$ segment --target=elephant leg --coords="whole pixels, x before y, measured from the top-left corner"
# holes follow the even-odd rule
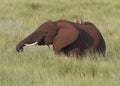
[[[75,48],[71,50],[67,52],[66,51],[67,56],[71,57],[75,57],[79,58],[81,56],[81,52],[80,48]]]

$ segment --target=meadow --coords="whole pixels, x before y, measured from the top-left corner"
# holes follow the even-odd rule
[[[120,0],[0,0],[0,86],[120,86]],[[16,52],[16,47],[17,43],[27,36],[36,29],[39,25],[48,20],[54,21],[60,19],[65,19],[73,21],[76,17],[78,20],[89,21],[93,23],[98,27],[104,38],[106,42],[106,55],[105,57],[97,55],[88,54],[81,59],[69,58],[63,54],[59,55],[54,54],[53,50],[51,45],[50,49],[46,46],[41,46],[25,47],[24,52],[20,53]]]

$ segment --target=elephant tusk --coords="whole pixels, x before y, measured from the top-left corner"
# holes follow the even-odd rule
[[[37,42],[30,44],[25,44],[25,46],[33,46],[39,43]]]

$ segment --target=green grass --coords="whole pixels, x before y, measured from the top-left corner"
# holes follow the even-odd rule
[[[120,1],[118,0],[74,0],[76,1],[70,0],[0,0],[0,86],[120,86],[120,10]],[[69,58],[63,54],[61,55],[55,55],[52,49],[52,46],[50,46],[50,49],[46,46],[25,47],[25,51],[21,53],[17,53],[15,49],[17,43],[21,40],[27,36],[32,32],[41,24],[47,20],[51,19],[52,20],[65,19],[73,21],[76,16],[80,20],[86,21],[90,21],[96,25],[99,29],[103,36],[106,42],[107,48],[105,59],[101,56],[97,55],[95,56],[88,54],[81,59]]]

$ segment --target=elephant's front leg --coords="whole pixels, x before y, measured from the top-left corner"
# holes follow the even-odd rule
[[[72,49],[67,52],[64,52],[68,55],[67,56],[71,57],[75,57],[79,58],[81,56],[81,52],[80,48],[76,48]]]

